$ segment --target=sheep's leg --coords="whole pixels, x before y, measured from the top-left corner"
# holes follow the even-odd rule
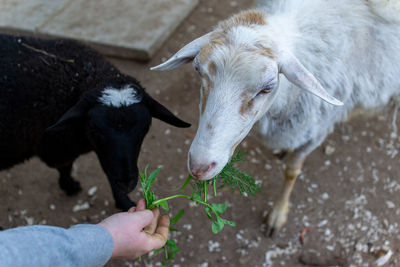
[[[284,178],[285,178],[283,187],[281,193],[278,198],[274,205],[272,210],[269,214],[267,220],[267,234],[270,238],[276,232],[280,230],[286,222],[289,210],[290,196],[294,186],[296,179],[301,172],[304,162],[309,153],[319,146],[325,138],[325,135],[321,135],[321,137],[314,141],[310,142],[303,146],[290,153],[288,157],[287,165],[285,169]]]
[[[112,191],[115,201],[115,207],[123,211],[128,211],[131,207],[136,206],[136,203],[130,200],[126,193],[121,192],[118,188],[114,188],[112,185]]]
[[[80,183],[71,177],[72,163],[69,164],[65,166],[57,168],[59,172],[60,176],[59,177],[59,185],[62,190],[66,192],[67,195],[74,195],[78,193],[82,190]]]

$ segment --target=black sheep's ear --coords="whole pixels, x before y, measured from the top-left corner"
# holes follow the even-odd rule
[[[171,125],[181,128],[187,128],[191,126],[192,125],[183,121],[177,117],[165,107],[158,102],[145,92],[144,91],[143,99],[143,103],[145,103],[148,107],[150,111],[151,116],[155,118],[159,119]]]
[[[82,119],[86,116],[88,111],[89,111],[89,103],[85,99],[81,99],[77,104],[69,109],[55,124],[51,126],[46,129],[46,132],[63,130],[69,127],[73,124],[82,121]]]

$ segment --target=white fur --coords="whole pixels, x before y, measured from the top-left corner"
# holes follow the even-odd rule
[[[121,89],[111,88],[107,88],[102,92],[102,96],[98,100],[105,105],[112,107],[116,107],[118,108],[124,106],[128,106],[137,103],[141,102],[141,98],[137,96],[137,94],[136,90],[128,85],[127,86]]]

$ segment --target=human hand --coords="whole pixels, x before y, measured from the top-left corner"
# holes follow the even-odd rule
[[[111,259],[112,258],[135,259],[154,250],[158,249],[164,246],[168,238],[170,218],[166,215],[160,216],[159,208],[151,211],[145,209],[145,201],[142,199],[138,202],[137,207],[132,207],[128,212],[118,213],[111,216],[105,219],[98,224],[104,227],[110,232],[114,242],[114,247]]]

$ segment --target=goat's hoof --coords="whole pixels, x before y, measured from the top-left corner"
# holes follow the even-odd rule
[[[274,208],[269,214],[267,218],[267,222],[266,233],[265,231],[266,236],[271,238],[283,227],[286,222],[288,213],[288,209],[276,209]]]
[[[61,189],[69,196],[72,196],[77,194],[82,191],[82,188],[79,182],[74,180],[70,180],[66,183],[60,182],[59,184]]]

